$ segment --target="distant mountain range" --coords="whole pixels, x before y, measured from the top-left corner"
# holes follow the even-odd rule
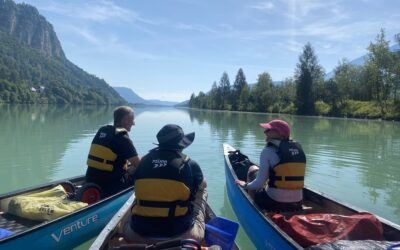
[[[187,104],[185,105],[183,104],[188,103],[188,101],[187,101],[180,103],[178,102],[164,101],[152,99],[148,100],[144,99],[137,94],[131,89],[126,87],[113,87],[121,97],[125,99],[128,103],[135,104],[140,104],[154,106],[187,106]]]
[[[368,54],[366,54],[353,60],[349,62],[350,64],[360,66],[364,65],[364,64],[368,58]],[[400,50],[400,46],[397,44],[390,47],[390,51],[395,52]],[[334,72],[332,69],[332,71],[326,74],[325,77],[326,80],[332,78],[334,76]]]

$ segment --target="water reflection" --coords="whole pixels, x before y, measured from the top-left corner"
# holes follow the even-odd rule
[[[43,183],[52,180],[52,175],[59,171],[59,162],[66,150],[67,146],[71,141],[78,140],[93,131],[93,126],[109,122],[109,116],[106,115],[109,111],[107,107],[84,106],[50,106],[42,105],[38,106],[18,105],[0,105],[0,119],[1,127],[0,136],[2,139],[0,146],[0,151],[2,155],[0,162],[0,175],[8,178],[2,178],[1,192],[10,191],[20,187]]]
[[[225,188],[224,197],[224,206],[216,213],[221,216],[237,222],[238,220],[230,204],[228,196],[226,189]],[[247,236],[244,230],[240,225],[239,228],[237,236],[235,242],[240,246],[246,246],[245,250],[249,250],[256,249],[255,247]]]

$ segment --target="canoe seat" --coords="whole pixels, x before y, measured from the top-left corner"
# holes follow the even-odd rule
[[[304,205],[302,205],[302,211],[307,212],[311,211],[312,209],[313,211],[313,207]]]

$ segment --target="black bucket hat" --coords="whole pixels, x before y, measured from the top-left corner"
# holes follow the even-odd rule
[[[158,146],[161,147],[167,147],[174,148],[183,149],[187,147],[194,141],[195,133],[195,132],[190,133],[185,135],[181,127],[177,125],[173,124],[166,124],[157,134],[157,139],[159,143]]]

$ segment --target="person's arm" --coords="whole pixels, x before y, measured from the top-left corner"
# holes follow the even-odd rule
[[[127,170],[129,174],[133,174],[136,170],[139,165],[141,159],[136,150],[136,149],[133,144],[128,135],[124,135],[121,139],[121,136],[118,141],[119,143],[118,145],[120,157],[127,160],[130,163]]]
[[[138,156],[134,156],[132,157],[127,160],[131,163],[128,169],[129,174],[132,175],[135,173],[139,165],[141,158]]]
[[[140,162],[141,158],[139,156],[135,156],[128,159],[128,160],[131,164],[133,166],[136,168],[137,168]]]
[[[199,190],[203,190],[206,188],[207,184],[201,169],[197,162],[191,159],[189,161],[189,168],[184,170],[190,172],[188,173],[191,179],[192,180],[188,182],[189,186],[190,184],[196,193]]]
[[[276,153],[274,149],[269,147],[267,147],[261,152],[260,157],[260,164],[256,179],[246,185],[245,188],[249,190],[256,190],[262,188],[265,184],[269,177],[269,170],[271,167],[276,165],[279,161],[279,157]]]

